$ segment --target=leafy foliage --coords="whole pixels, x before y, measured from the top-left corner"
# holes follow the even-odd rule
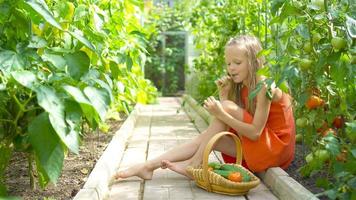
[[[5,195],[5,187],[3,183],[3,173],[8,163],[12,151],[22,151],[27,153],[30,162],[35,161],[40,185],[44,187],[50,182],[56,182],[61,173],[64,157],[68,150],[78,154],[83,122],[87,123],[93,130],[104,123],[108,112],[123,112],[129,113],[135,103],[149,103],[155,101],[156,89],[149,80],[144,79],[142,69],[145,64],[147,37],[150,33],[143,30],[136,15],[143,9],[143,3],[134,0],[112,1],[96,1],[10,0],[0,1],[1,14],[0,19],[0,140],[0,196]],[[32,175],[32,163],[29,168]]]
[[[179,90],[184,90],[184,80],[185,36],[183,22],[183,12],[179,12],[183,9],[177,6],[172,8],[164,5],[158,5],[158,6],[150,10],[148,21],[145,27],[153,27],[156,31],[151,36],[149,40],[150,46],[149,50],[150,56],[145,67],[145,76],[153,81],[157,88],[161,91],[163,95],[170,95],[174,94]]]

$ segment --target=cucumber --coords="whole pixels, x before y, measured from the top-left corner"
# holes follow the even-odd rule
[[[208,166],[213,168],[215,170],[220,169],[222,164],[218,162],[212,162],[208,164]]]
[[[247,182],[251,180],[251,178],[249,174],[244,170],[240,168],[233,165],[226,164],[222,164],[220,169],[222,170],[229,171],[233,171],[240,172],[243,178],[243,182]]]
[[[220,169],[222,170],[233,171],[238,171],[241,169],[237,167],[236,166],[227,164],[222,164]]]
[[[221,170],[214,170],[212,171],[222,176],[227,179],[228,179],[229,174],[234,172],[231,171]]]

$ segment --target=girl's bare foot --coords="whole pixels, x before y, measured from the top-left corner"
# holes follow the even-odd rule
[[[171,170],[187,177],[190,179],[195,179],[187,173],[186,168],[189,165],[191,165],[191,161],[189,160],[178,162],[171,162],[168,160],[162,160],[162,168],[167,168]]]
[[[115,176],[116,179],[122,178],[123,179],[128,178],[134,176],[136,176],[146,180],[151,180],[153,175],[153,169],[152,169],[145,163],[140,163],[142,164],[137,164],[125,170],[121,171],[118,172]]]

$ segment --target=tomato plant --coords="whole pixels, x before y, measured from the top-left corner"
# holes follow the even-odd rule
[[[194,34],[196,47],[200,50],[200,56],[195,59],[194,70],[199,75],[197,88],[199,92],[191,94],[199,101],[211,95],[215,89],[214,80],[224,74],[224,46],[230,37],[241,34],[252,34],[260,38],[265,50],[259,53],[267,58],[266,68],[258,73],[270,78],[285,92],[289,92],[288,85],[294,100],[293,102],[297,126],[298,138],[303,138],[302,143],[308,151],[308,161],[300,170],[304,176],[311,176],[320,171],[326,171],[327,177],[318,177],[317,184],[325,189],[322,195],[326,195],[332,199],[346,199],[356,195],[355,180],[355,169],[351,166],[356,165],[356,125],[355,118],[356,102],[354,98],[356,94],[355,82],[356,28],[356,6],[352,1],[344,0],[339,1],[331,0],[290,0],[286,1],[274,0],[246,1],[202,1],[192,9],[190,20],[192,33]],[[342,116],[343,121],[339,124],[338,116]],[[333,133],[322,136],[324,132]],[[343,162],[337,160],[338,154],[340,158]]]
[[[29,165],[29,174],[32,188],[35,188],[34,171],[37,171],[38,182],[42,188],[50,182],[55,183],[60,175],[65,155],[68,151],[79,153],[79,146],[82,135],[82,125],[86,124],[93,129],[103,126],[108,112],[123,111],[129,113],[134,104],[138,101],[142,103],[153,102],[156,95],[156,90],[148,80],[144,79],[141,68],[144,63],[146,35],[151,33],[143,31],[135,12],[144,4],[133,0],[127,0],[118,2],[108,1],[95,2],[89,1],[16,0],[8,1],[0,1],[1,14],[0,19],[0,173],[0,196],[6,195],[6,189],[4,185],[3,174],[13,151],[21,151],[26,153]]]

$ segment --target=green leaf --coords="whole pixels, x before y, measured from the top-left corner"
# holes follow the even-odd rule
[[[35,74],[29,71],[15,71],[11,73],[12,77],[20,84],[30,89],[34,89],[34,84],[38,83],[37,82],[37,79]]]
[[[110,102],[113,102],[114,101],[114,97],[112,93],[112,88],[105,82],[99,79],[95,79],[94,81],[99,85],[100,85],[101,88],[105,89],[108,94],[110,98]]]
[[[119,68],[116,62],[110,60],[109,63],[110,69],[113,79],[117,80],[116,79],[118,78],[119,74]]]
[[[116,86],[118,89],[119,94],[120,93],[124,93],[125,89],[125,85],[120,81],[118,81],[116,82]]]
[[[250,101],[256,97],[258,93],[262,88],[262,84],[264,83],[260,82],[259,82],[256,87],[255,90],[252,91],[248,96],[248,98]]]
[[[75,32],[68,31],[73,37],[77,39],[83,44],[87,47],[91,49],[94,52],[96,52],[96,49],[94,45],[87,39],[83,36],[81,31],[78,30]]]
[[[96,124],[100,122],[99,116],[92,104],[83,93],[81,90],[75,87],[68,85],[63,86],[63,87],[66,92],[73,97],[76,102],[79,103],[80,106],[84,114],[84,115],[88,120],[90,124],[94,127],[96,126]]]
[[[81,51],[80,51],[73,53],[69,54],[65,54],[65,56],[64,57],[68,66],[68,71],[71,77],[72,77],[77,80],[81,80],[80,79],[84,74],[88,72],[90,64],[90,59],[86,53]]]
[[[129,54],[127,55],[126,56],[126,66],[129,71],[130,71],[133,65],[133,63],[132,59]]]
[[[32,36],[31,41],[30,39],[28,47],[31,48],[43,48],[47,46],[47,41],[40,37],[36,36]]]
[[[77,6],[74,13],[74,17],[73,21],[78,21],[87,16],[88,14],[87,8],[86,5],[82,4],[81,4]]]
[[[29,5],[39,14],[49,23],[55,27],[61,30],[62,30],[62,28],[61,26],[56,20],[50,11],[45,1],[41,0],[28,0],[25,2]]]
[[[354,158],[356,158],[356,149],[352,149],[351,152]]]
[[[62,71],[66,70],[65,69],[66,63],[66,61],[62,55],[49,52],[50,51],[45,51],[43,55],[40,57],[44,60],[43,61],[51,63],[53,66]]]
[[[38,156],[35,156],[35,160],[38,176],[38,181],[41,187],[41,188],[45,188],[46,186],[50,181],[50,179],[45,170],[41,164],[40,160],[39,160]]]
[[[79,136],[81,128],[81,123],[82,115],[83,115],[80,107],[77,102],[71,101],[66,101],[65,106],[66,122],[68,126],[69,131],[69,135],[73,135],[76,136],[75,140],[77,140],[79,145],[79,140],[80,140]],[[78,152],[73,152],[77,154],[80,152],[76,151]]]
[[[356,37],[356,20],[346,15],[346,24],[347,30],[350,36],[355,39]]]
[[[25,63],[21,56],[15,52],[14,51],[6,50],[2,50],[4,51],[0,51],[0,70],[9,75],[11,71],[22,69],[25,67]]]
[[[65,121],[65,112],[64,103],[61,101],[59,96],[53,88],[46,86],[42,86],[36,89],[37,95],[38,104],[45,110],[49,113],[49,118],[52,126],[60,138],[67,147],[73,152],[78,153],[79,147],[78,135],[74,134],[68,133],[68,128]]]
[[[110,98],[106,91],[102,90],[103,89],[98,89],[94,87],[89,86],[84,89],[84,92],[87,97],[92,104],[95,109],[98,113],[102,121],[105,121],[105,118],[107,110],[110,104]]]
[[[270,72],[268,67],[264,67],[259,69],[258,68],[257,75],[269,77],[270,76]]]
[[[310,38],[310,33],[309,35],[308,27],[304,24],[299,24],[296,29],[300,36],[307,40]]]
[[[318,178],[316,181],[316,185],[319,187],[321,187],[325,189],[328,187],[329,181],[325,178]]]
[[[60,175],[62,169],[64,157],[64,150],[60,141],[57,135],[53,129],[47,113],[45,111],[39,115],[33,120],[31,122],[28,129],[29,133],[29,140],[35,152],[35,156],[37,157],[41,166],[51,182],[55,183]]]
[[[121,101],[121,104],[123,108],[123,110],[127,116],[128,114],[129,116],[130,112],[129,110],[130,110],[127,102],[125,101]]]

